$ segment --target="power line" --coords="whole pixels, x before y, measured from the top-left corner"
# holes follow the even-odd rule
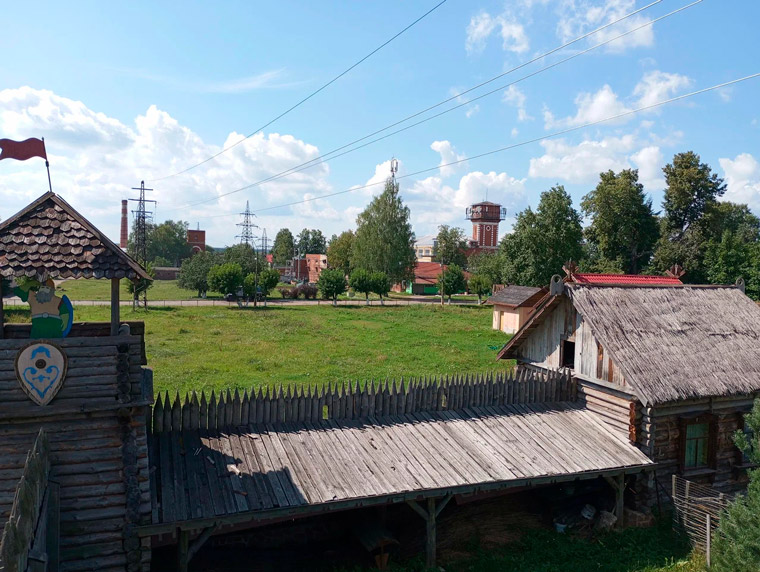
[[[658,3],[663,0],[657,1],[577,38],[481,83],[429,107],[355,140],[325,153],[315,158],[258,181],[211,198],[187,204],[174,210],[178,210],[216,201],[222,198],[284,177],[313,167],[321,162],[325,162],[345,155],[441,116],[481,99],[580,56],[616,41],[619,39],[698,4],[704,0],[696,0],[669,13],[654,19],[557,62],[553,63],[509,83],[498,87],[474,98],[397,130],[340,153],[336,153],[429,111],[438,107],[478,88],[488,84],[531,63],[543,58],[627,18]]]
[[[397,177],[397,180],[404,179],[440,169],[444,167],[452,166],[509,150],[566,134],[631,115],[701,94],[760,77],[760,73],[755,73],[747,76],[705,88],[621,113],[598,120],[569,128],[539,137],[502,147],[466,158],[435,166]],[[384,180],[372,183],[354,187],[345,190],[269,207],[258,209],[257,213],[296,205],[345,194],[375,186],[385,184]],[[215,215],[207,218],[215,218],[228,215]]]
[[[448,0],[441,0],[441,1],[393,36],[349,67],[342,72],[286,110],[275,117],[242,139],[224,148],[215,154],[202,161],[175,173],[151,180],[154,181],[159,181],[188,172],[214,159],[245,141],[283,117],[303,104],[372,56],[433,12]]]

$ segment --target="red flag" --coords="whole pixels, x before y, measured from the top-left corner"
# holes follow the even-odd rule
[[[7,139],[0,139],[0,148],[3,150],[0,153],[0,160],[5,159],[14,159],[24,161],[33,157],[39,157],[47,159],[44,141],[36,138],[31,138],[20,142]]]

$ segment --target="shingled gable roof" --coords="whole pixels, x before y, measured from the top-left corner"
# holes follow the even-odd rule
[[[517,307],[524,305],[528,302],[532,302],[530,305],[537,303],[541,298],[536,296],[546,292],[546,290],[541,288],[513,285],[508,285],[494,294],[488,299],[488,303],[505,305]],[[530,300],[535,297],[534,300]]]
[[[53,278],[127,278],[131,279],[150,278],[146,271],[59,196],[51,192],[47,192],[18,213],[0,223],[0,274],[5,277],[27,277],[40,279]]]
[[[646,406],[686,399],[749,394],[760,391],[760,308],[736,287],[664,286],[584,286],[569,283],[567,293],[596,338],[625,377],[627,383]],[[500,352],[499,358],[514,357],[522,339],[528,336],[527,323]],[[550,304],[544,304],[532,317],[538,324],[551,312]]]

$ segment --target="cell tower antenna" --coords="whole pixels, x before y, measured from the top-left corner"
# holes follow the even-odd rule
[[[244,217],[242,222],[237,224],[236,226],[241,227],[241,234],[236,236],[236,238],[240,238],[240,243],[254,247],[254,241],[253,228],[260,228],[252,222],[252,217],[256,215],[250,211],[249,203],[247,200],[245,211],[239,214]]]
[[[396,175],[398,171],[398,160],[393,157],[390,162],[390,166],[392,182],[396,185]]]

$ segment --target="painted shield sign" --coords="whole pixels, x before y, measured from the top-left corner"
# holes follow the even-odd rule
[[[15,371],[20,384],[25,393],[37,404],[43,406],[49,403],[59,391],[66,375],[67,365],[67,357],[59,347],[48,343],[40,342],[35,342],[26,346],[17,354],[15,362]]]

